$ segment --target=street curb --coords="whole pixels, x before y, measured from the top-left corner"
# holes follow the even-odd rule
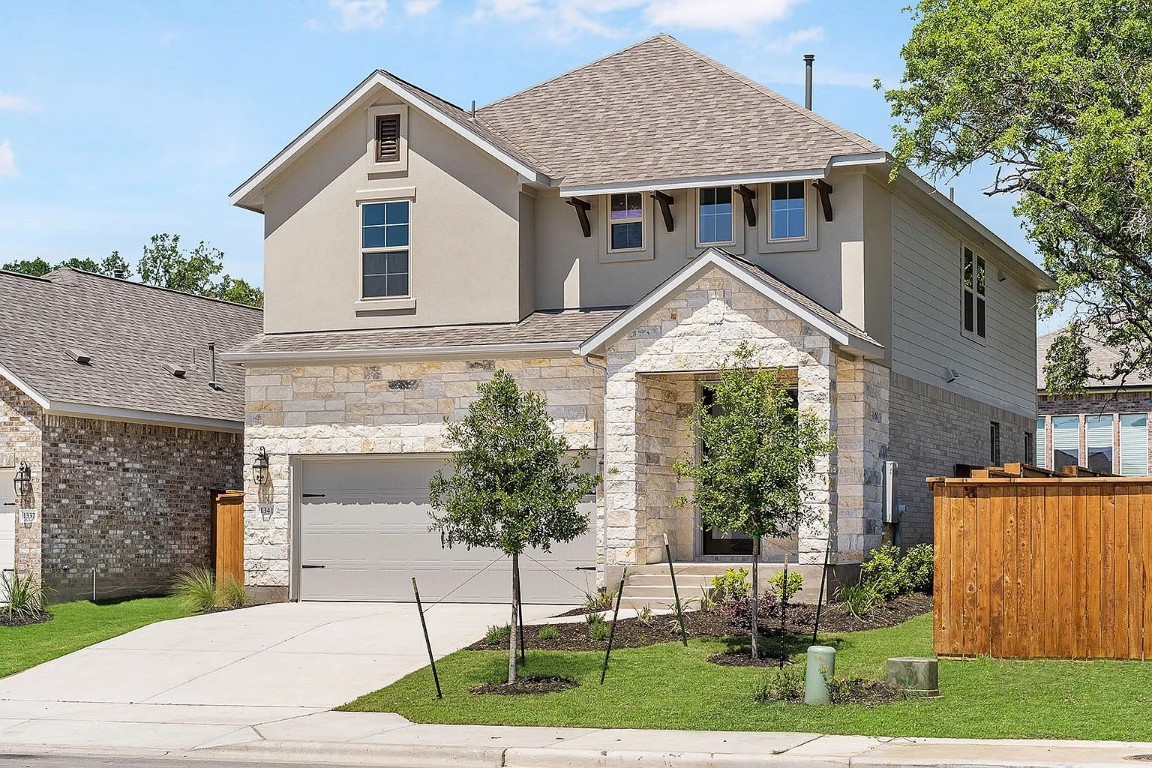
[[[505,751],[504,768],[669,768],[760,768],[764,766],[785,765],[789,768],[850,768],[850,758],[846,757],[790,755],[786,753],[768,753],[760,754],[704,752],[670,752],[620,749],[616,750],[597,750],[562,748],[509,748]]]
[[[370,765],[382,768],[503,768],[505,749],[492,747],[437,746],[425,745],[397,745],[362,743],[289,742],[262,741],[232,746],[200,749],[184,754],[189,758],[200,759],[299,763],[303,764]]]

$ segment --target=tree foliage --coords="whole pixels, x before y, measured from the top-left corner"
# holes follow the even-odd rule
[[[1091,337],[1120,351],[1120,360],[1104,377],[1152,373],[1152,7],[1152,3],[1109,0],[920,0],[913,8],[915,27],[902,52],[906,66],[900,86],[886,93],[896,119],[896,157],[939,178],[987,161],[996,167],[996,178],[985,194],[1014,196],[1016,211],[1059,289],[1042,301],[1041,312],[1052,313],[1066,305],[1075,311],[1066,335]],[[1056,390],[1082,387],[1086,371],[1072,346],[1054,345],[1047,369]]]
[[[142,283],[203,296],[259,307],[263,306],[263,291],[242,279],[223,274],[223,252],[201,241],[194,249],[188,250],[180,248],[180,236],[163,233],[152,236],[136,266],[135,272]],[[57,269],[69,267],[108,276],[118,275],[127,278],[133,276],[133,268],[115,250],[111,255],[99,261],[89,258],[70,258],[53,265],[41,258],[18,260],[2,265],[1,269],[37,276],[41,276]]]
[[[713,389],[714,397],[711,407],[698,402],[690,436],[703,447],[699,460],[684,458],[675,463],[677,474],[694,480],[692,499],[699,512],[702,525],[711,529],[740,531],[753,537],[752,577],[754,590],[758,590],[759,540],[764,537],[781,537],[795,532],[802,523],[813,520],[813,507],[809,502],[811,482],[817,475],[818,462],[835,450],[827,422],[811,411],[798,409],[778,371],[755,367],[753,349],[743,342],[723,365]],[[757,657],[757,622],[754,610],[752,625],[752,654]]]
[[[600,482],[597,475],[580,470],[586,451],[570,458],[571,448],[564,436],[555,434],[543,395],[520,390],[511,374],[497,369],[492,380],[478,386],[478,398],[470,404],[467,415],[460,422],[447,424],[449,443],[455,449],[449,461],[450,473],[440,469],[430,482],[430,498],[433,509],[431,530],[440,531],[447,546],[494,548],[512,558],[515,573],[519,556],[531,547],[549,551],[554,543],[571,541],[587,531],[588,520],[576,505]],[[508,683],[516,681],[516,631],[510,632]],[[513,628],[516,624],[517,594],[513,585]]]

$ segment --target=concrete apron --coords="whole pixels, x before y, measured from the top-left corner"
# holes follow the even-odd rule
[[[306,603],[269,605],[154,624],[0,680],[0,751],[29,748],[167,752],[262,740],[263,728],[324,712],[391,683],[428,664],[416,607],[411,604]],[[426,614],[434,652],[441,657],[477,640],[490,625],[508,623],[508,605],[444,604],[431,607]],[[525,606],[525,620],[535,620],[566,610],[567,606]],[[324,741],[322,731],[311,736]]]

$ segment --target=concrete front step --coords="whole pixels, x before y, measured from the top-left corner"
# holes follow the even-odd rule
[[[623,606],[638,609],[648,606],[653,609],[666,608],[674,604],[675,597],[667,563],[629,566],[622,601]],[[708,563],[673,563],[681,604],[695,607],[710,587],[715,576],[721,576],[731,569],[743,568],[747,570],[749,565],[736,562]],[[822,566],[788,564],[789,573],[799,573],[803,578],[802,590],[793,598],[794,602],[815,603],[819,597]],[[770,579],[784,570],[784,563],[760,563],[759,574],[762,588],[766,590]]]

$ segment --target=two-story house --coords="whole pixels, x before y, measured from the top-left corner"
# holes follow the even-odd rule
[[[954,465],[1029,459],[1035,425],[1035,296],[1052,284],[1039,268],[911,172],[890,176],[893,161],[878,147],[665,35],[658,36],[474,111],[461,109],[383,70],[373,73],[233,193],[232,203],[265,215],[265,332],[227,357],[247,367],[247,454],[269,456],[268,482],[247,484],[246,569],[248,584],[267,599],[406,599],[415,574],[427,596],[477,601],[507,596],[506,571],[494,552],[444,548],[428,527],[428,480],[447,456],[444,419],[461,417],[480,383],[501,367],[547,397],[550,411],[574,447],[589,448],[604,484],[587,506],[589,535],[526,561],[525,593],[533,601],[569,599],[628,565],[663,562],[667,534],[675,561],[731,560],[752,550],[740,533],[702,530],[671,462],[698,449],[688,439],[688,419],[727,355],[743,340],[752,344],[761,365],[784,368],[800,404],[827,419],[838,445],[810,493],[817,521],[765,550],[765,559],[807,563],[858,564],[884,535],[884,461],[898,461],[898,536],[905,544],[932,539],[931,502],[924,477],[952,473]]]

